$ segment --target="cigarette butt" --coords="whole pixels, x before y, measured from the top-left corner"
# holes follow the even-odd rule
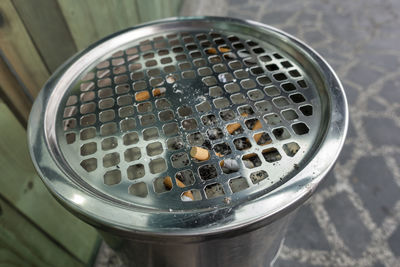
[[[252,154],[247,154],[242,157],[243,160],[246,160],[256,156],[258,156],[254,153],[250,153]]]
[[[150,95],[148,91],[144,91],[136,93],[135,97],[136,101],[142,101],[146,100],[150,98]]]
[[[166,92],[166,88],[162,87],[163,88],[156,88],[152,90],[153,96],[155,97],[160,96]]]
[[[210,154],[208,150],[200,147],[192,147],[190,151],[190,156],[198,160],[203,161],[208,160],[210,158]]]
[[[255,130],[263,128],[262,127],[262,125],[260,121],[258,119],[254,125],[252,130]]]
[[[219,51],[223,53],[232,51],[228,48],[224,47],[221,47],[220,46]]]
[[[206,48],[206,53],[209,54],[217,54],[217,50],[214,48],[208,48],[207,50]]]
[[[220,162],[220,166],[232,171],[236,171],[239,170],[239,166],[236,160],[232,159],[225,159],[227,160],[223,160]]]
[[[228,132],[231,134],[237,130],[237,129],[241,128],[241,127],[240,123],[232,123],[234,124],[229,124],[227,127]]]
[[[214,153],[219,157],[223,157],[224,156],[220,153],[218,152]]]
[[[258,133],[254,135],[254,140],[255,138],[256,143],[258,143],[260,139],[261,138],[263,133]]]
[[[167,189],[171,189],[172,187],[172,180],[170,176],[166,176],[163,182]],[[191,191],[190,190],[183,193],[184,198],[185,197],[190,198],[188,199],[183,199],[183,197],[182,198],[184,201],[194,200],[194,197]],[[185,187],[185,184],[181,181],[179,179],[175,178],[176,184],[181,188]]]
[[[241,114],[242,117],[247,117],[249,115],[245,112],[244,112],[242,113]]]

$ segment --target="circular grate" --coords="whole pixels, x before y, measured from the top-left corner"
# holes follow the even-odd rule
[[[315,83],[297,60],[284,50],[250,33],[240,33],[230,30],[185,29],[156,32],[137,40],[121,44],[119,48],[90,63],[60,99],[56,125],[57,138],[60,150],[67,163],[84,183],[109,197],[123,202],[160,210],[199,209],[242,202],[266,193],[287,181],[299,172],[307,161],[316,139],[320,133],[322,112],[320,96]]]

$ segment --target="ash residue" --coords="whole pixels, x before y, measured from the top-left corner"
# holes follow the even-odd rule
[[[199,168],[199,173],[200,177],[204,180],[207,180],[212,179],[217,177],[218,175],[216,168],[212,165],[205,165]]]
[[[238,150],[245,150],[251,148],[251,144],[248,138],[244,137],[236,139],[233,142],[235,146]]]
[[[227,143],[219,143],[221,144],[216,144],[213,148],[216,154],[220,156],[224,156],[232,153],[232,151],[230,147]]]

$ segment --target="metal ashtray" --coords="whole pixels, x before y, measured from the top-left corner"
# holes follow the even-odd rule
[[[274,261],[292,211],[309,197],[335,162],[344,142],[348,120],[347,104],[343,89],[336,75],[325,61],[305,44],[281,31],[259,23],[228,18],[203,17],[161,20],[122,31],[101,40],[75,56],[58,69],[42,89],[32,109],[29,125],[29,139],[32,159],[43,181],[56,198],[71,212],[97,228],[111,247],[131,266],[265,266]]]

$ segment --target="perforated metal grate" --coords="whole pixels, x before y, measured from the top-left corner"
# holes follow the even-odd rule
[[[312,80],[302,70],[299,63],[272,45],[252,37],[224,32],[195,32],[167,33],[134,43],[97,63],[95,67],[87,70],[65,96],[59,111],[64,114],[58,137],[63,155],[76,172],[85,182],[113,198],[158,209],[186,209],[208,207],[218,204],[222,205],[267,192],[293,176],[301,166],[302,161],[314,142],[320,125],[319,97]],[[190,152],[193,147],[205,148],[209,153],[208,160],[199,160],[191,156]]]

